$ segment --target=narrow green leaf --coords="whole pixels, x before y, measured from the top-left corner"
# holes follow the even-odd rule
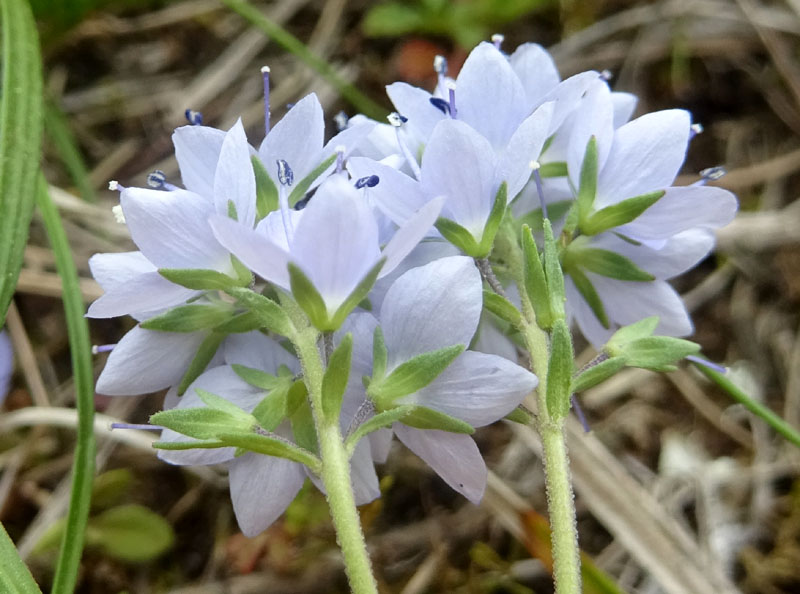
[[[216,449],[226,447],[230,447],[226,443],[217,439],[210,439],[206,440],[200,440],[173,442],[156,441],[151,444],[153,448],[174,451],[182,451],[192,449]]]
[[[338,329],[355,307],[359,305],[367,296],[373,287],[386,260],[385,256],[379,260],[367,273],[356,287],[339,307],[335,313],[331,321],[332,330]]]
[[[588,271],[610,278],[618,280],[642,282],[655,280],[655,276],[640,268],[628,258],[610,250],[584,247],[579,249],[567,250],[574,261],[578,266]]]
[[[257,315],[251,311],[247,311],[232,316],[213,328],[217,331],[224,334],[244,333],[260,329],[261,325],[260,321]]]
[[[435,226],[446,240],[458,248],[464,253],[472,257],[478,257],[481,251],[480,247],[472,234],[465,228],[452,220],[441,217],[436,220]]]
[[[250,421],[241,418],[222,410],[205,407],[196,407],[183,409],[173,409],[156,413],[150,416],[150,424],[165,427],[186,436],[201,440],[215,440],[226,441],[221,438],[221,434],[239,431],[248,431],[256,421],[248,414]]]
[[[567,177],[568,173],[567,162],[554,162],[541,164],[539,171],[542,178]],[[550,207],[548,204],[548,211]]]
[[[14,544],[11,540],[2,524],[0,524],[0,591],[10,594],[41,594],[41,591],[20,556]]]
[[[205,370],[225,337],[223,333],[211,332],[203,341],[180,382],[177,389],[179,395],[183,395],[191,383],[195,381]]]
[[[472,257],[485,258],[491,253],[495,237],[505,215],[508,200],[507,193],[507,184],[504,180],[500,186],[494,200],[493,205],[486,223],[484,229],[479,246],[480,253]]]
[[[379,413],[375,415],[356,427],[352,433],[346,436],[345,445],[348,452],[352,454],[352,452],[359,441],[370,433],[389,426],[398,421],[413,409],[413,405],[401,405]]]
[[[286,439],[274,434],[266,435],[253,432],[233,432],[220,434],[220,439],[230,445],[261,454],[288,459],[305,465],[315,472],[319,471],[321,463],[318,457],[310,451],[296,445]]]
[[[293,384],[287,399],[287,408],[289,415],[294,441],[301,447],[309,451],[318,452],[317,436],[313,416],[309,402],[307,388],[303,381],[298,381]]]
[[[591,366],[580,372],[573,381],[570,389],[573,392],[580,392],[590,388],[604,381],[612,376],[625,366],[625,358],[621,356],[608,358],[603,361]]]
[[[379,408],[385,408],[386,404],[398,398],[415,392],[428,385],[450,365],[454,359],[464,351],[464,345],[455,345],[418,355],[396,367],[389,376],[379,381],[373,381],[370,385],[370,393],[379,403]]]
[[[523,266],[524,284],[528,300],[535,313],[537,325],[544,329],[552,328],[553,316],[550,305],[550,297],[545,274],[536,244],[532,235],[531,228],[524,224],[522,228]]]
[[[432,429],[464,434],[473,434],[475,430],[472,426],[460,419],[454,417],[442,412],[423,406],[413,406],[411,410],[403,416],[400,420],[403,424],[420,429]]]
[[[72,484],[67,521],[51,592],[58,594],[70,594],[75,588],[83,545],[86,523],[89,512],[96,450],[94,432],[94,382],[89,333],[78,275],[70,250],[69,243],[58,212],[50,198],[44,178],[40,175],[37,198],[37,202],[56,261],[56,269],[62,281],[62,292],[71,356],[78,422],[76,446],[73,456]],[[3,1],[3,6],[16,3]]]
[[[140,505],[130,504],[112,508],[91,519],[87,532],[87,544],[100,550],[111,557],[124,561],[136,563],[149,561],[158,557],[172,547],[174,540],[174,533],[171,526],[163,517]]]
[[[550,221],[547,218],[544,222],[544,239],[543,264],[547,283],[550,306],[550,311],[554,320],[565,319],[565,310],[566,296],[563,275],[558,251],[558,247],[554,238]]]
[[[611,355],[621,353],[620,349],[630,342],[653,335],[659,323],[659,316],[650,316],[632,324],[623,327],[616,331],[607,342],[607,349]]]
[[[279,424],[287,419],[287,402],[288,394],[291,384],[285,381],[268,393],[255,408],[252,413],[261,427],[270,432],[275,430]]]
[[[610,328],[609,321],[603,303],[591,282],[585,274],[579,268],[572,268],[567,271],[576,288],[590,307],[600,323],[606,329]]]
[[[236,287],[227,289],[226,293],[233,297],[244,307],[248,308],[259,320],[262,328],[284,336],[288,336],[293,332],[293,328],[288,316],[281,306],[274,301],[264,296],[249,289]]]
[[[42,128],[42,71],[36,27],[27,0],[3,0],[0,4],[2,23],[2,93],[0,97],[0,327],[4,325],[5,316],[17,282],[31,218],[37,194],[37,177],[39,169]]]
[[[347,333],[332,354],[324,374],[322,384],[322,407],[324,417],[331,421],[338,419],[340,413],[342,401],[347,386],[350,372],[353,341],[352,333]]]
[[[779,434],[800,449],[800,432],[765,405],[750,396],[724,375],[697,361],[692,361],[693,365],[704,375],[716,384],[737,402],[741,404],[748,410],[763,420]]]
[[[329,318],[326,305],[323,298],[311,281],[298,266],[290,262],[288,266],[290,278],[290,284],[292,295],[299,306],[306,314],[314,327],[321,331],[334,330],[336,329]]]
[[[220,303],[206,305],[192,304],[176,307],[162,314],[141,322],[140,327],[145,329],[168,332],[191,332],[213,328],[231,318],[233,310],[229,305]]]
[[[519,406],[505,416],[505,419],[509,421],[524,425],[530,425],[533,421],[534,417],[532,413],[522,406]]]
[[[648,208],[658,201],[665,193],[664,191],[657,191],[624,200],[615,204],[606,207],[594,213],[586,219],[581,218],[580,231],[586,235],[595,235],[605,231],[628,223],[634,220]]]
[[[259,369],[253,368],[238,364],[232,364],[233,371],[245,382],[255,387],[268,391],[273,389],[279,385],[283,380],[274,375]]]
[[[373,336],[373,372],[372,379],[378,381],[384,378],[386,370],[388,354],[385,344],[383,332],[381,326],[376,326]]]
[[[225,290],[239,286],[237,280],[223,273],[213,270],[189,269],[167,269],[163,268],[158,270],[159,274],[168,280],[174,283],[193,290]]]
[[[251,415],[228,400],[222,397],[197,387],[195,391],[202,402],[211,409],[218,410],[226,413],[245,422],[249,422]]]
[[[517,308],[507,299],[491,291],[483,290],[483,304],[486,309],[500,318],[516,327],[521,323],[521,314]]]
[[[266,169],[258,155],[251,155],[251,161],[253,166],[256,183],[256,202],[257,218],[262,219],[272,212],[278,210],[279,206],[278,193],[278,189]]]
[[[661,372],[672,371],[676,369],[675,363],[690,355],[694,355],[700,352],[700,345],[687,340],[665,336],[652,336],[633,341],[624,347],[624,356],[626,360],[626,366],[637,367]]]
[[[44,116],[45,133],[57,152],[61,160],[80,195],[86,201],[92,203],[97,202],[97,196],[89,176],[89,172],[77,143],[66,119],[60,108],[53,101],[47,101],[45,105]]]
[[[579,187],[577,196],[578,214],[581,226],[589,217],[593,209],[597,189],[598,167],[598,150],[596,137],[592,136],[588,141],[580,173]]]
[[[300,201],[304,198],[314,181],[321,175],[337,160],[337,152],[327,158],[314,169],[310,173],[294,186],[288,198],[289,206],[292,208]]]
[[[569,413],[570,405],[571,388],[574,362],[574,356],[570,332],[565,320],[559,318],[554,324],[551,333],[551,351],[548,365],[546,395],[547,412],[551,420],[561,420]]]

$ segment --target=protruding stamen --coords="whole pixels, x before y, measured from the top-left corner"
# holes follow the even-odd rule
[[[261,71],[263,80],[264,96],[265,122],[265,135],[270,133],[270,83],[269,79],[270,75],[270,68],[267,66],[262,66]]]
[[[695,186],[701,186],[705,185],[709,182],[717,181],[727,174],[727,170],[721,166],[717,166],[702,170],[699,174],[701,179],[690,185]]]
[[[108,184],[108,189],[111,191],[121,191],[125,190],[125,187],[120,184],[119,183],[119,182],[115,180],[111,180]]]
[[[607,82],[613,79],[613,74],[610,70],[606,69],[605,69],[600,72],[600,78],[605,81]]]
[[[126,224],[126,220],[121,205],[115,205],[111,210],[116,222],[119,224]]]
[[[338,131],[340,132],[346,129],[348,125],[349,119],[347,115],[344,111],[340,111],[332,118],[336,126]]]
[[[503,42],[504,40],[504,35],[500,34],[493,34],[491,38],[491,40],[496,49],[500,50]]]
[[[285,186],[291,186],[293,182],[293,172],[289,165],[285,160],[281,159],[277,159],[276,161],[278,169],[278,179],[281,184]]]
[[[454,81],[449,81],[445,84],[448,91],[449,107],[449,114],[451,118],[456,119],[457,117],[457,111],[455,99],[455,93],[456,85]]]
[[[336,161],[335,173],[338,174],[342,172],[344,168],[344,156],[346,152],[346,147],[343,145],[339,145],[335,147],[336,156],[337,154]]]
[[[440,76],[447,76],[448,65],[447,61],[445,57],[441,55],[436,55],[434,58],[433,65],[434,71]]]
[[[95,355],[106,352],[110,352],[118,345],[114,344],[107,344],[105,345],[93,345],[91,349],[92,354]]]
[[[203,117],[201,112],[190,109],[185,109],[185,117],[189,124],[193,126],[199,126],[203,124]]]
[[[146,183],[150,188],[157,189],[163,189],[171,191],[177,189],[174,185],[166,181],[166,176],[164,172],[160,170],[155,170],[148,174]]]
[[[695,123],[691,125],[690,130],[690,137],[689,135],[690,140],[704,131],[704,128],[702,124],[698,123]]]
[[[367,187],[374,187],[378,184],[380,180],[377,175],[371,175],[360,178],[356,181],[355,186],[356,189],[361,189]]]
[[[446,115],[450,115],[450,104],[447,100],[437,97],[430,97],[429,100],[432,105],[441,111]]]
[[[387,116],[388,121],[395,129],[397,143],[412,172],[417,180],[421,179],[421,173],[419,165],[399,132],[403,124],[409,120],[397,112],[393,112]]]
[[[727,374],[727,368],[723,366],[697,356],[690,355],[686,357],[686,360],[690,361],[698,365],[706,367],[712,370],[722,374]]]
[[[164,427],[147,424],[138,424],[120,423],[116,422],[111,424],[111,429],[134,429],[148,431],[162,431]]]
[[[540,172],[541,164],[537,161],[534,160],[529,163],[529,166],[533,172],[533,175],[540,201],[543,218],[549,218],[547,210],[547,205],[544,198],[543,184]]]

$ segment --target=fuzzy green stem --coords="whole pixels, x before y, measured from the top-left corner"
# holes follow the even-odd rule
[[[537,390],[537,401],[538,405],[537,426],[542,444],[545,481],[550,519],[555,588],[557,594],[579,594],[581,590],[580,558],[574,501],[570,475],[563,419],[553,419],[549,416],[546,399],[548,366],[550,351],[546,332],[535,324],[535,316],[528,302],[520,267],[516,266],[518,272],[516,276],[523,306],[522,332],[531,357],[532,369],[539,379]]]
[[[317,343],[317,333],[308,328],[296,334],[293,340],[302,365],[306,384],[309,392],[322,462],[321,478],[326,489],[328,502],[339,545],[343,555],[345,568],[353,594],[378,594],[377,585],[374,579],[351,484],[349,459],[339,426],[338,418],[326,419],[322,412],[322,380],[324,371]]]

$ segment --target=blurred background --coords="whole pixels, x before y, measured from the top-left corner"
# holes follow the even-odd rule
[[[689,109],[705,131],[692,142],[681,183],[695,182],[701,169],[722,164],[730,173],[716,183],[738,194],[742,210],[736,222],[719,232],[717,253],[675,283],[695,317],[696,339],[710,358],[731,367],[730,379],[800,428],[800,206],[797,202],[800,165],[800,1],[709,0],[637,2],[618,0],[425,0],[369,2],[358,0],[280,0],[248,3],[273,24],[292,35],[387,113],[391,107],[382,87],[399,79],[432,89],[434,55],[446,55],[454,74],[474,44],[502,32],[506,52],[529,40],[549,48],[564,78],[585,69],[609,70],[612,88],[640,96],[637,114],[672,107]],[[582,548],[594,564],[585,591],[683,594],[734,593],[774,594],[800,592],[800,452],[687,367],[665,375],[630,369],[580,396],[592,433],[571,424],[570,441]],[[302,59],[286,49],[283,34],[268,35],[237,13],[241,0],[32,0],[40,30],[48,98],[43,163],[71,242],[87,304],[102,294],[88,272],[87,259],[94,253],[133,249],[125,228],[111,215],[118,196],[106,189],[109,179],[140,187],[155,168],[177,180],[170,136],[188,107],[202,112],[205,124],[227,129],[241,114],[253,145],[263,137],[262,64],[271,66],[273,122],[301,97],[315,91],[326,109],[329,137],[335,130],[333,114],[359,110]],[[235,524],[223,472],[215,468],[180,469],[159,462],[143,434],[106,431],[101,421],[95,494],[78,593],[346,593],[347,587],[323,496],[307,485],[282,519],[255,540],[242,537]],[[360,510],[378,578],[385,593],[546,593],[552,591],[543,481],[535,438],[518,428],[500,424],[478,431],[477,440],[493,472],[484,502],[478,508],[462,500],[399,443],[380,472],[384,497]],[[60,283],[41,223],[35,215],[18,290],[6,324],[17,355],[11,390],[0,411],[0,517],[44,590],[48,588],[65,508],[74,439],[74,417],[54,414],[48,407],[70,407],[74,399]],[[142,423],[161,406],[163,394],[143,397],[96,398],[97,410],[116,419]],[[93,343],[115,343],[133,320],[91,320]]]

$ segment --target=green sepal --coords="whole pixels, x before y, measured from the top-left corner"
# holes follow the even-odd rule
[[[235,203],[229,199],[227,205],[227,216],[235,221],[238,221],[238,215]]]
[[[292,295],[297,303],[308,317],[313,326],[319,330],[323,331],[335,329],[332,325],[332,320],[329,319],[327,307],[321,295],[311,281],[298,266],[290,261],[288,268],[290,279],[290,284]]]
[[[389,426],[398,421],[413,409],[414,405],[401,405],[376,414],[355,428],[352,433],[347,436],[345,442],[345,446],[351,454],[359,441],[368,434]]]
[[[419,429],[432,429],[464,434],[473,434],[475,431],[474,427],[462,420],[442,412],[423,406],[413,406],[411,410],[404,415],[400,420],[404,424]]]
[[[483,304],[486,309],[503,320],[511,324],[516,327],[520,325],[522,318],[521,314],[517,308],[506,298],[491,291],[483,290]]]
[[[288,381],[284,381],[269,391],[254,409],[252,413],[261,427],[268,431],[273,431],[287,418],[287,405],[288,393],[291,385]]]
[[[196,387],[195,391],[201,401],[207,406],[212,409],[224,412],[246,423],[252,421],[253,417],[248,413],[228,400],[217,395],[202,389]]]
[[[551,420],[561,420],[569,413],[570,405],[571,388],[574,360],[574,355],[570,332],[565,320],[559,318],[554,324],[551,333],[551,350],[547,374],[546,399],[547,411]]]
[[[530,228],[523,224],[522,231],[523,265],[524,284],[528,300],[535,314],[537,325],[543,329],[549,329],[553,323],[553,315],[550,304],[550,297],[545,274],[537,247]]]
[[[254,278],[253,273],[239,259],[232,255],[231,256],[231,262],[238,281],[237,286],[248,287],[253,284]]]
[[[309,189],[315,180],[331,166],[337,160],[337,152],[327,158],[298,183],[294,187],[289,196],[288,200],[290,208],[294,208],[297,203],[304,198]]]
[[[262,328],[259,318],[251,311],[246,311],[235,315],[213,328],[218,332],[226,334],[245,333]]]
[[[223,410],[206,407],[197,407],[184,409],[174,409],[156,413],[150,417],[150,424],[164,427],[186,436],[201,440],[215,440],[226,441],[221,438],[221,434],[240,431],[250,431],[255,424],[255,418],[241,411],[246,416],[233,415]]]
[[[239,286],[244,286],[240,281],[220,272],[214,270],[196,269],[180,269],[160,268],[158,270],[159,274],[171,282],[190,289],[197,290],[220,290],[224,291],[231,288]]]
[[[558,162],[543,163],[539,169],[539,172],[542,178],[566,177],[568,174],[568,167],[566,162],[562,161]]]
[[[700,345],[687,340],[665,336],[653,336],[636,340],[626,346],[624,352],[627,366],[641,368],[661,372],[673,371],[678,368],[674,364],[687,356],[694,355],[700,352]]]
[[[350,373],[353,338],[351,333],[347,333],[341,340],[338,346],[332,353],[323,377],[321,394],[322,398],[322,411],[325,418],[330,421],[338,419],[344,394],[348,383]]]
[[[383,379],[385,375],[388,357],[388,352],[385,343],[381,326],[376,326],[373,335],[373,370],[372,381],[379,381]]]
[[[307,397],[308,393],[305,384],[301,381],[297,381],[291,387],[287,396],[287,409],[295,441],[299,446],[310,451],[318,451],[317,438],[312,412]]]
[[[666,193],[662,190],[645,194],[624,200],[615,204],[606,207],[592,214],[586,218],[581,217],[580,230],[584,235],[595,235],[610,229],[629,223],[638,217],[648,208],[657,202]]]
[[[542,208],[537,208],[528,212],[515,220],[518,225],[527,225],[535,232],[542,232],[544,218]],[[548,217],[551,221],[558,220],[566,214],[574,204],[574,200],[565,200],[547,204]]]
[[[533,421],[534,415],[523,406],[518,406],[504,417],[506,420],[520,424],[525,425],[530,425]]]
[[[364,300],[372,289],[386,260],[384,256],[372,267],[336,311],[330,321],[330,328],[327,330],[337,330],[356,306]]]
[[[578,214],[582,230],[583,230],[583,225],[587,220],[592,212],[597,190],[598,172],[598,150],[596,137],[592,135],[587,144],[580,173],[579,186],[577,194],[577,202]]]
[[[251,160],[253,167],[256,184],[256,210],[258,219],[262,219],[272,212],[279,209],[278,189],[261,160],[257,155],[252,155]]]
[[[258,432],[237,431],[220,434],[219,438],[227,444],[245,450],[265,455],[288,459],[305,465],[314,471],[319,472],[321,465],[319,458],[309,450],[298,446],[286,439],[274,434],[264,435]]]
[[[585,274],[579,268],[573,268],[568,270],[569,275],[578,291],[587,303],[603,327],[609,329],[610,325],[603,303],[591,282]]]
[[[550,310],[553,320],[565,319],[565,309],[566,297],[563,273],[559,257],[558,247],[554,238],[551,224],[549,219],[545,219],[543,226],[544,234],[543,265],[547,282]]]
[[[474,258],[478,258],[481,250],[478,243],[472,234],[465,228],[456,222],[440,216],[434,225],[446,240],[458,248],[465,254]]]
[[[571,387],[571,392],[580,392],[590,388],[604,381],[612,376],[625,366],[625,357],[619,356],[615,357],[611,357],[582,371],[573,379]]]
[[[231,364],[233,370],[242,380],[251,385],[260,389],[268,391],[277,387],[284,379],[259,369],[253,368],[238,364]]]
[[[492,208],[485,224],[479,247],[479,254],[472,256],[478,258],[486,258],[491,253],[497,231],[500,227],[506,212],[506,208],[508,200],[507,191],[507,184],[504,180],[500,186],[495,197]]]
[[[626,257],[612,251],[598,248],[581,247],[575,246],[575,242],[567,248],[565,255],[565,261],[568,259],[579,267],[593,273],[617,280],[643,282],[655,280],[655,276],[640,268],[632,261]]]
[[[231,317],[233,309],[230,305],[222,303],[215,303],[206,305],[192,304],[176,307],[163,314],[150,318],[140,323],[140,327],[144,329],[166,332],[176,332],[183,333],[211,329],[223,323]]]
[[[216,353],[220,345],[227,335],[216,332],[211,332],[202,342],[199,347],[197,352],[188,367],[177,388],[178,395],[182,396],[188,388],[190,384],[198,378],[204,371]]]
[[[621,353],[626,345],[636,340],[652,336],[658,326],[659,320],[659,316],[651,316],[623,327],[616,331],[607,342],[605,350],[613,355]]]
[[[250,310],[258,319],[262,328],[284,336],[288,336],[293,332],[293,328],[288,316],[279,304],[264,296],[249,289],[240,287],[234,287],[226,290],[226,293],[235,298],[243,306]]]
[[[415,392],[428,385],[446,369],[465,349],[465,345],[455,345],[420,354],[403,363],[397,367],[385,378],[371,382],[369,388],[369,395],[376,401],[379,409],[388,408],[388,403],[398,398]]]

